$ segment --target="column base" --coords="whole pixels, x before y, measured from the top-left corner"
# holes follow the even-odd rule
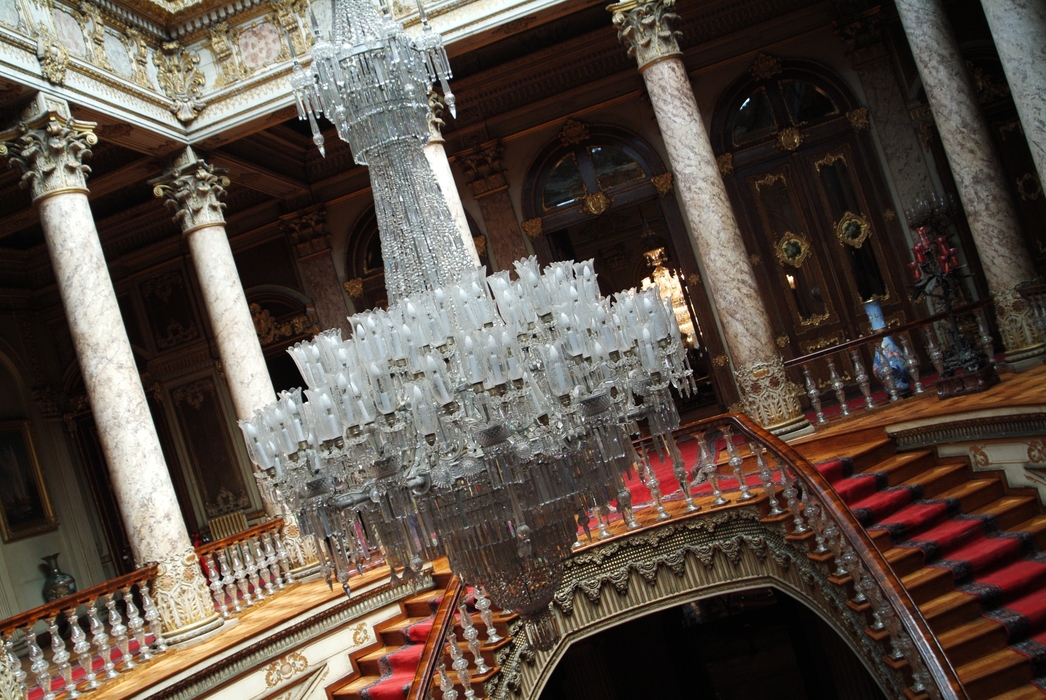
[[[211,617],[200,621],[183,628],[164,633],[164,641],[169,645],[176,645],[200,637],[221,627],[224,623],[224,619],[220,614],[216,613]]]
[[[1046,343],[1040,343],[1029,347],[1010,352],[1005,353],[1003,360],[998,369],[1002,371],[1017,373],[1039,365],[1046,361]]]

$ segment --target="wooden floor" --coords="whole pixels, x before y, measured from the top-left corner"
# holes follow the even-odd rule
[[[935,387],[930,387],[921,395],[891,403],[884,403],[871,410],[861,409],[854,411],[850,417],[837,419],[815,426],[815,434],[800,438],[790,443],[795,447],[824,436],[844,433],[876,427],[884,427],[905,422],[924,420],[957,414],[988,410],[1038,406],[1046,408],[1046,364],[1020,373],[1000,373],[1000,383],[985,392],[943,400],[937,399]]]
[[[276,596],[241,614],[235,624],[227,626],[203,641],[167,653],[104,686],[94,696],[100,699],[130,698],[195,666],[205,659],[220,656],[282,624],[342,596],[340,587],[331,592],[323,581],[312,581]],[[882,428],[900,423],[978,411],[1019,407],[1046,406],[1046,364],[1019,374],[1001,374],[1001,383],[984,393],[940,401],[932,387],[923,395],[867,410],[857,410],[851,417],[816,426],[816,434],[795,440],[792,444],[811,461],[826,457],[814,445],[804,450],[803,445],[819,438],[870,429]],[[353,588],[358,589],[387,577],[387,568],[383,567],[367,573],[362,579],[354,579]],[[643,527],[656,524],[656,511],[651,507],[636,512],[637,519]],[[685,516],[684,505],[679,501],[666,503],[666,509],[675,517]],[[709,509],[711,500],[710,496],[697,499],[704,512]],[[615,535],[624,534],[623,523],[612,523],[611,530]]]

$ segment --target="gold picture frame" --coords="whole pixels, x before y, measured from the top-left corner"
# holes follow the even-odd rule
[[[56,529],[58,524],[42,473],[32,438],[29,421],[0,421],[0,482],[3,486],[0,490],[0,535],[5,543],[14,541]]]

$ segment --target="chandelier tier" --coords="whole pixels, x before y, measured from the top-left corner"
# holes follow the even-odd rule
[[[469,584],[483,585],[498,606],[521,614],[531,645],[545,651],[559,638],[550,604],[581,523],[587,529],[590,511],[605,516],[614,500],[630,526],[635,526],[623,477],[643,463],[631,444],[643,418],[687,487],[684,464],[670,433],[680,422],[669,386],[688,394],[694,387],[675,313],[656,286],[601,297],[592,261],[554,263],[542,271],[533,257],[515,262],[516,279],[504,270],[488,277],[472,267],[424,154],[428,87],[437,79],[452,104],[446,80],[451,76],[440,37],[425,24],[420,39],[410,39],[399,24],[365,0],[336,0],[331,41],[318,36],[308,70],[297,64],[292,82],[301,118],[310,120],[318,147],[324,143],[315,118],[327,115],[358,160],[370,168],[391,307],[350,316],[352,338],[333,328],[288,349],[308,387],[280,393],[279,400],[240,424],[252,459],[263,471],[262,484],[297,514],[305,531],[316,536],[326,554],[328,571],[348,590],[349,571],[360,569],[379,545],[395,579],[416,577],[425,560],[446,554],[453,570]]]

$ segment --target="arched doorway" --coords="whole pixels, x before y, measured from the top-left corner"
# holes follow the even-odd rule
[[[559,135],[543,148],[528,171],[523,193],[524,229],[535,239],[534,246],[542,263],[567,259],[582,260],[593,259],[602,293],[607,295],[659,279],[663,295],[672,286],[681,330],[687,323],[693,329],[689,353],[699,390],[696,396],[680,405],[681,410],[718,410],[738,400],[724,350],[673,191],[672,178],[653,149],[636,135],[618,127],[568,120]]]
[[[713,144],[780,346],[787,357],[800,355],[869,333],[870,329],[862,302],[878,299],[891,326],[913,318],[902,271],[908,259],[901,223],[886,194],[885,182],[869,136],[868,112],[839,78],[812,60],[782,60],[760,54],[749,72],[722,95],[713,118]]]

